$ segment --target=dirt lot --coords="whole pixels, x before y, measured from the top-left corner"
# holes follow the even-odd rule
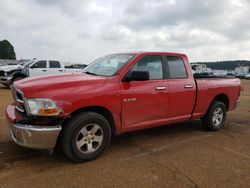
[[[4,116],[4,108],[12,100],[9,89],[0,88],[0,187],[113,187],[250,187],[250,81],[242,81],[245,89],[241,96],[241,105],[238,110],[228,113],[228,117],[225,129],[218,132],[207,132],[202,127],[200,121],[196,121],[158,128],[125,135],[114,138],[109,149],[101,157],[94,161],[81,164],[72,164],[58,151],[53,156],[45,152],[29,150],[21,148],[9,141],[7,126]]]

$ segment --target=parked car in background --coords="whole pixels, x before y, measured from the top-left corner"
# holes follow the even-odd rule
[[[0,59],[0,68],[1,66],[12,65],[19,65],[28,61],[30,60],[26,59],[15,60],[5,59]]]
[[[237,73],[236,72],[235,77],[242,79],[244,79],[246,75],[246,74]]]
[[[74,69],[83,69],[88,66],[85,64],[73,64],[71,65],[65,66],[65,68]]]
[[[250,74],[247,74],[245,77],[245,79],[250,79]]]
[[[57,60],[44,60],[34,59],[32,60],[20,65],[16,65],[0,67],[0,83],[8,87],[15,81],[28,77],[42,76],[46,75],[55,74],[68,73],[72,73],[77,72],[81,70],[81,68],[65,68],[64,64],[61,62]]]
[[[16,63],[0,63],[0,68],[1,66],[12,65],[19,65]]]
[[[227,76],[230,76],[235,77],[235,73],[231,72],[227,72]]]
[[[212,69],[207,67],[206,64],[191,63],[191,67],[194,72],[194,74],[199,75],[199,74],[202,75],[211,75],[212,73]]]
[[[6,65],[0,66],[0,77],[4,77],[9,75],[15,71],[18,70],[20,70],[24,67],[20,64],[18,65]]]
[[[238,66],[240,67],[235,67],[235,76],[241,79],[244,79],[246,75],[250,73],[250,66]]]
[[[190,64],[186,55],[177,53],[157,52],[138,52],[107,55],[95,61],[80,72],[75,74],[53,75],[17,81],[12,86],[12,91],[15,102],[7,107],[6,113],[13,140],[21,146],[38,149],[53,149],[56,144],[60,144],[65,154],[72,160],[78,162],[92,160],[99,156],[109,145],[111,136],[144,129],[201,118],[203,124],[208,130],[217,131],[224,126],[227,112],[236,108],[240,102],[241,84],[239,78],[218,78],[214,77],[208,78],[194,78],[192,72]]]

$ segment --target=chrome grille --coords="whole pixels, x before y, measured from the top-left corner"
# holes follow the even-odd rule
[[[16,110],[22,113],[26,113],[25,106],[24,97],[22,91],[19,90],[14,87],[11,87],[13,99],[15,100],[15,103],[16,107],[15,105]]]
[[[14,107],[20,112],[24,113],[25,111],[22,105]]]
[[[16,90],[16,100],[19,102],[24,103],[23,98],[22,92],[20,90]]]

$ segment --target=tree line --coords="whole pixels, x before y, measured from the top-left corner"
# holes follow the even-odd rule
[[[11,43],[7,40],[4,40],[0,41],[0,59],[14,59],[15,61],[16,57],[16,54],[14,48]]]
[[[212,69],[223,70],[235,70],[235,67],[244,66],[250,66],[250,61],[246,60],[228,60],[230,61],[225,61],[209,62],[193,62],[195,63],[202,64],[206,64],[207,67]]]

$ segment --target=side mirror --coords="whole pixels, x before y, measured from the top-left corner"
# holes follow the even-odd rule
[[[124,80],[125,81],[144,81],[149,80],[149,72],[147,71],[132,71],[130,75],[131,76],[126,76]]]
[[[37,65],[39,64],[35,63],[29,67],[32,68],[30,69],[36,68],[39,66]]]
[[[31,70],[32,69],[37,67],[35,63],[34,65],[30,66]]]

